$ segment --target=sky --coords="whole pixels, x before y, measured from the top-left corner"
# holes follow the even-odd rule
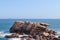
[[[19,19],[23,18],[28,19],[60,19],[60,0],[0,0],[0,19],[9,19],[10,18],[15,19]]]

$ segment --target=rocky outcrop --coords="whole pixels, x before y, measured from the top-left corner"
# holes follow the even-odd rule
[[[26,22],[19,21],[15,22],[13,26],[10,28],[10,32],[13,33],[23,33],[28,34],[32,34],[33,30],[34,32],[39,31],[45,31],[49,29],[47,29],[48,25],[48,24],[41,23],[33,22],[35,23],[31,22]]]
[[[58,39],[58,37],[56,37],[57,36],[57,32],[56,31],[50,30],[48,28],[50,25],[45,23],[39,23],[39,22],[28,22],[28,21],[24,22],[23,21],[16,21],[13,26],[10,28],[10,33],[17,33],[13,35],[10,35],[8,36],[8,35],[6,37],[11,37],[12,36],[12,37],[19,37],[19,35],[24,35],[24,34],[30,35],[28,36],[31,39],[32,38],[36,40],[56,40],[57,39],[57,40],[60,40],[60,39]],[[18,36],[17,34],[19,34]],[[30,36],[30,37],[29,36]]]

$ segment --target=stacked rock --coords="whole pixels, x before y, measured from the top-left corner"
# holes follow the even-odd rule
[[[25,21],[27,22],[21,21],[16,21],[12,27],[11,27],[9,31],[11,32],[9,33],[17,33],[14,35],[18,34],[23,35],[25,34],[28,35],[29,38],[32,38],[36,40],[56,40],[54,39],[60,40],[57,36],[56,38],[57,34],[57,32],[52,30],[50,30],[48,29],[49,25],[50,24],[36,22],[31,22]]]

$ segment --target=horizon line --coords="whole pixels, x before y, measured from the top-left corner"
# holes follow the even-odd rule
[[[1,19],[60,19],[60,18],[0,18]]]

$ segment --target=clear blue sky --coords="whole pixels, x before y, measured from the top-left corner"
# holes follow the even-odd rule
[[[20,18],[18,19],[23,18],[32,19],[30,18],[34,19],[32,18],[42,19],[40,18],[45,19],[60,19],[60,0],[0,0],[0,18],[5,18],[3,19],[8,18]]]

